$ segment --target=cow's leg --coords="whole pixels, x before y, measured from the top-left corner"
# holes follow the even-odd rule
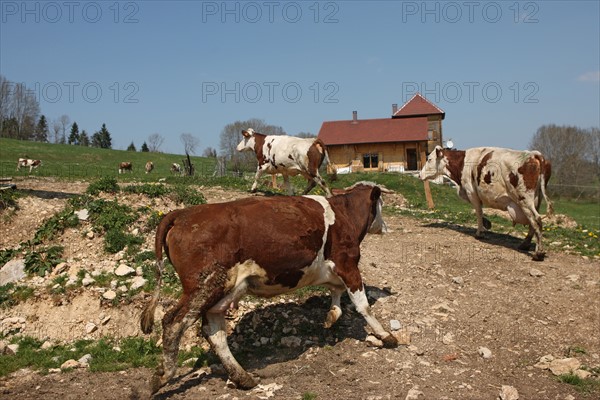
[[[317,184],[313,177],[312,178],[308,177],[308,184],[303,193],[305,195],[309,193],[316,185]]]
[[[341,296],[344,291],[344,287],[330,286],[331,298],[331,306],[324,323],[324,327],[328,329],[337,321],[342,314],[341,305]]]
[[[282,173],[283,178],[284,182],[284,187],[286,188],[288,195],[294,195],[294,189],[291,184],[289,179],[289,175],[285,174],[287,173]]]
[[[358,266],[358,256],[355,261],[350,261],[342,265],[336,262],[335,272],[342,280],[346,286],[350,298],[359,313],[363,316],[375,335],[382,340],[384,347],[396,347],[398,343],[397,339],[389,332],[385,330],[378,320],[374,316],[371,312]]]
[[[535,230],[530,224],[529,226],[529,230],[527,235],[523,241],[519,246],[518,249],[521,250],[528,251],[530,248],[532,239],[535,232]]]
[[[477,230],[475,235],[478,239],[484,237],[485,230],[484,223],[484,219],[483,214],[482,207],[481,203],[478,201],[473,203],[473,206],[475,209],[477,220],[477,226],[478,224]]]
[[[223,311],[210,309],[206,314],[203,321],[202,332],[228,373],[230,379],[240,388],[247,389],[254,387],[258,384],[251,375],[245,371],[233,356],[227,343],[227,337],[225,320]]]
[[[257,169],[255,176],[253,186],[252,184],[251,191],[252,193],[256,192],[258,185],[259,180],[262,175],[263,171],[259,166]]]
[[[543,248],[542,239],[542,219],[535,209],[533,202],[529,203],[530,202],[521,201],[519,204],[523,212],[529,221],[530,227],[530,232],[532,229],[536,237],[536,243],[535,252],[532,258],[535,261],[543,261],[545,256],[545,252]]]
[[[151,381],[151,392],[155,393],[171,379],[175,375],[177,364],[177,357],[181,338],[186,329],[190,327],[199,318],[200,314],[199,310],[190,311],[190,297],[184,294],[178,303],[171,309],[166,314],[163,319],[163,358],[156,371]]]

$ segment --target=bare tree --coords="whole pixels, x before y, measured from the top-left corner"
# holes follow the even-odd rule
[[[303,138],[315,138],[318,136],[314,134],[309,132],[298,132],[300,133],[296,134],[296,137]]]
[[[157,133],[152,133],[148,138],[148,147],[150,152],[158,152],[164,141],[164,137]]]
[[[60,141],[60,133],[62,125],[59,120],[54,120],[52,126],[52,131],[54,139],[54,143],[59,143]]]
[[[15,84],[0,75],[0,134],[4,136],[28,140],[34,137],[35,126],[38,120],[40,111],[39,104],[34,93],[30,90],[22,83]]]
[[[208,148],[205,148],[202,154],[203,157],[212,158],[216,158],[217,156],[217,150],[211,147],[206,147]]]
[[[61,131],[62,135],[60,139],[60,143],[66,143],[66,135],[67,127],[69,126],[70,122],[70,118],[66,115],[62,115],[59,117],[59,121],[61,125]]]
[[[195,154],[196,148],[198,147],[199,143],[199,139],[189,133],[183,133],[180,135],[180,139],[184,146],[185,152],[187,154]]]
[[[592,185],[597,170],[594,164],[594,157],[590,150],[594,144],[592,131],[573,126],[559,126],[552,124],[541,126],[531,140],[529,149],[541,151],[544,156],[552,162],[552,179],[556,187],[554,191],[562,195],[580,195],[585,190],[584,186]]]

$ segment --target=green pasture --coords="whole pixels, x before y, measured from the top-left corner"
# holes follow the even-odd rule
[[[30,175],[28,167],[16,172],[17,160],[21,158],[40,159],[44,164],[30,174],[36,176],[91,180],[110,175],[118,176],[118,166],[120,162],[133,162],[133,172],[127,172],[121,175],[121,180],[135,180],[154,181],[162,177],[170,176],[170,167],[173,162],[182,165],[183,155],[104,149],[70,145],[52,144],[1,138],[0,143],[0,177],[14,177]],[[214,159],[199,157],[190,157],[198,174],[213,174],[215,163]],[[145,174],[144,167],[147,161],[152,161],[155,169],[149,174]]]

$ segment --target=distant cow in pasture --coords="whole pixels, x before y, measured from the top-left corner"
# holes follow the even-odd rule
[[[518,151],[504,148],[490,147],[471,148],[464,151],[445,149],[438,145],[430,154],[420,174],[422,180],[433,179],[443,174],[457,185],[458,196],[471,203],[475,209],[478,223],[476,237],[482,237],[485,230],[491,228],[491,223],[483,217],[482,206],[508,211],[514,224],[529,225],[529,233],[518,249],[529,250],[533,235],[536,235],[536,245],[533,260],[542,261],[545,255],[542,243],[542,218],[539,213],[542,197],[546,202],[549,216],[553,211],[552,204],[546,194],[546,187],[551,175],[551,164],[539,151]]]
[[[41,164],[42,166],[42,161],[40,160],[36,160],[23,158],[19,158],[18,160],[17,167],[17,171],[19,171],[21,167],[29,167],[29,172],[31,173],[33,169],[37,169]]]
[[[163,359],[150,383],[153,394],[175,375],[180,339],[186,330],[202,317],[202,333],[220,359],[231,380],[242,389],[256,386],[256,380],[240,366],[231,353],[227,341],[225,314],[245,294],[269,298],[310,285],[321,285],[331,289],[331,307],[325,318],[324,327],[329,329],[343,313],[340,304],[341,295],[346,292],[358,311],[385,347],[396,347],[397,339],[381,325],[371,312],[358,266],[360,258],[360,244],[368,232],[381,230],[382,220],[380,211],[381,189],[373,184],[359,184],[341,194],[327,198],[320,196],[292,196],[252,197],[225,203],[206,204],[173,211],[164,217],[157,228],[155,247],[157,282],[155,292],[143,311],[140,322],[143,333],[150,333],[153,329],[155,309],[159,298],[163,267],[163,248],[182,282],[183,293],[178,303],[165,314],[162,321]]]
[[[121,162],[119,165],[119,174],[121,174],[125,172],[126,171],[132,172],[132,170],[133,166],[131,162]]]
[[[154,165],[152,161],[148,161],[145,165],[145,173],[147,174],[151,172],[154,168]]]
[[[302,194],[308,194],[317,184],[323,189],[329,198],[332,194],[319,172],[319,168],[324,161],[329,159],[325,144],[318,138],[301,138],[289,136],[263,135],[250,128],[242,131],[243,138],[237,147],[237,151],[254,151],[258,162],[257,169],[251,191],[256,192],[260,176],[265,172],[272,174],[281,173],[289,194],[293,194],[293,189],[289,181],[289,176],[294,176],[300,174],[308,180],[308,185]]]
[[[180,164],[176,163],[172,163],[171,167],[170,169],[171,173],[176,174],[181,174],[182,172],[182,168]]]

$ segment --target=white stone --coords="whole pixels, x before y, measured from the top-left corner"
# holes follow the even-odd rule
[[[60,262],[62,263],[57,264],[55,268],[53,269],[52,274],[53,275],[59,275],[66,271],[67,270],[69,266],[68,263],[64,262]]]
[[[86,233],[86,237],[89,239],[93,239],[95,237],[95,233],[91,230]]]
[[[42,350],[46,350],[52,348],[54,346],[50,341],[46,341],[42,344],[41,348]]]
[[[492,356],[492,351],[485,347],[479,347],[478,349],[478,353],[482,358],[487,359],[491,358]]]
[[[405,398],[405,400],[419,400],[420,397],[424,397],[425,396],[423,392],[419,390],[419,386],[415,386],[409,390]]]
[[[78,363],[83,365],[88,366],[89,363],[92,359],[92,355],[90,354],[85,354],[85,355],[81,357],[78,361]]]
[[[62,370],[64,369],[79,368],[80,366],[79,362],[73,359],[69,359],[62,364],[60,368]]]
[[[379,339],[376,337],[372,335],[368,335],[365,340],[366,344],[371,347],[383,348],[383,342]]]
[[[0,287],[9,283],[16,282],[26,277],[24,260],[20,259],[14,259],[7,262],[0,270]]]
[[[517,400],[519,399],[519,395],[517,389],[512,386],[504,385],[502,385],[501,390],[499,394],[499,399],[502,400]]]
[[[401,325],[400,321],[396,320],[397,319],[394,319],[390,320],[390,329],[393,331],[397,331],[401,329]]]
[[[146,284],[147,280],[144,278],[140,276],[137,276],[133,278],[132,281],[130,288],[131,290],[135,290],[140,288],[144,286]]]
[[[115,269],[114,274],[118,276],[125,276],[130,275],[135,273],[135,269],[132,268],[125,264],[121,264]]]
[[[98,329],[96,325],[92,322],[88,322],[85,327],[85,330],[87,334],[90,334],[94,332]]]
[[[103,298],[107,300],[111,300],[115,299],[117,295],[115,291],[113,290],[107,290],[102,296]]]
[[[464,279],[462,277],[458,276],[459,277],[453,277],[452,280],[453,283],[460,285],[464,284]]]
[[[584,379],[588,378],[592,373],[588,371],[580,369],[578,369],[574,371],[574,375],[578,376],[579,378]]]
[[[535,277],[541,277],[545,275],[545,273],[537,269],[533,268],[531,268],[529,272],[530,276]]]
[[[447,333],[443,336],[442,341],[443,344],[448,345],[454,342],[454,336],[451,332]]]
[[[90,277],[89,275],[82,279],[82,285],[87,287],[88,286],[96,282],[95,281],[92,277]]]
[[[571,373],[579,368],[581,364],[579,360],[575,358],[567,358],[563,359],[556,359],[550,362],[549,368],[554,375],[560,375],[567,374]]]
[[[6,346],[5,352],[10,355],[16,355],[19,349],[19,345],[17,344],[10,344]]]
[[[74,212],[77,216],[79,220],[83,220],[84,221],[88,220],[89,216],[89,211],[86,209],[81,209],[83,210],[76,211]]]

